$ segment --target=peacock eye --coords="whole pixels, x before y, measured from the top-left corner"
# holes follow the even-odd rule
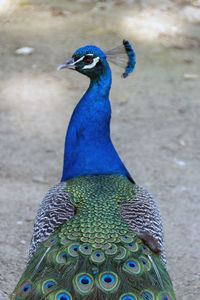
[[[88,55],[89,56],[86,55],[83,60],[83,62],[87,65],[94,63],[93,62],[93,57]]]

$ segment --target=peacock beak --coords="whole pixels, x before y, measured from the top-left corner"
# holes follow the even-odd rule
[[[63,63],[62,64],[58,66],[57,71],[58,71],[64,68],[75,69],[75,62],[73,58],[72,58],[68,60]]]

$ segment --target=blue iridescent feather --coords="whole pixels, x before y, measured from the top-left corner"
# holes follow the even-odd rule
[[[92,54],[96,57],[100,57],[101,65],[96,64],[96,71],[86,69],[82,69],[83,61],[80,61],[76,70],[86,75],[90,78],[90,84],[88,89],[79,102],[76,107],[71,118],[66,137],[65,143],[64,164],[61,182],[77,176],[101,174],[122,174],[128,177],[133,183],[133,180],[120,158],[112,143],[110,136],[110,128],[111,110],[109,98],[109,93],[112,80],[110,67],[106,59],[106,55],[97,47],[91,45],[79,49],[74,53],[73,58],[77,61],[85,55]]]
[[[133,71],[136,63],[135,56],[135,52],[134,52],[132,47],[130,43],[126,40],[123,40],[123,44],[125,48],[126,52],[128,56],[128,62],[124,73],[123,73],[122,77],[125,78]]]

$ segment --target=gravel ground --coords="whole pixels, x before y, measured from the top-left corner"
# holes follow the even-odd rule
[[[130,1],[63,1],[37,1],[13,1],[10,5],[8,0],[0,9],[0,148],[0,178],[1,182],[0,215],[1,220],[0,229],[0,299],[7,299],[7,295],[13,290],[24,268],[32,232],[33,222],[38,207],[42,198],[49,188],[60,180],[62,168],[64,138],[68,122],[74,107],[88,86],[88,79],[77,73],[69,71],[56,72],[56,67],[73,53],[79,47],[88,44],[93,44],[105,49],[112,48],[120,44],[123,38],[127,38],[133,43],[137,56],[137,64],[133,75],[123,81],[120,77],[123,70],[112,64],[113,82],[111,94],[112,113],[112,138],[119,153],[136,182],[149,190],[157,200],[163,217],[169,272],[171,276],[178,299],[199,299],[200,289],[199,247],[200,239],[199,174],[200,165],[199,102],[200,61],[199,57],[200,39],[200,14],[199,1],[194,1],[192,7],[187,2],[175,4],[169,1],[157,7],[153,1],[147,6],[144,1],[136,5]],[[31,47],[35,49],[31,55],[16,55],[15,50],[25,46]]]

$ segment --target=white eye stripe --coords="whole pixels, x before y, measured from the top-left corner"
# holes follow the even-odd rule
[[[71,65],[74,65],[79,62],[83,60],[85,56],[82,56],[82,57],[72,63]]]
[[[92,64],[86,65],[82,68],[84,69],[90,69],[96,66],[97,62],[98,63],[100,59],[101,58],[98,57],[94,58]]]
[[[82,57],[72,63],[71,65],[75,65],[77,63],[81,61],[86,57],[84,56],[82,56]],[[93,56],[93,54],[87,54],[87,56]]]

